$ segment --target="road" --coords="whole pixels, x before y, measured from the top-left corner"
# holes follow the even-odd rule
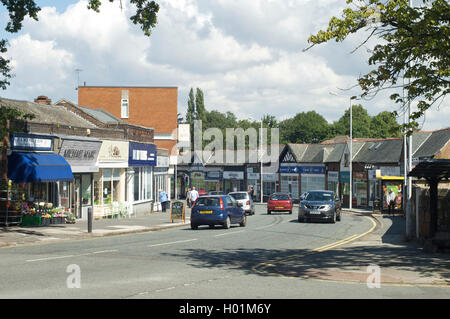
[[[248,217],[247,227],[233,226],[229,229],[201,227],[197,230],[192,230],[188,227],[122,236],[88,239],[31,246],[25,246],[0,249],[0,298],[178,298],[233,298],[272,298],[276,299],[295,298],[448,298],[450,289],[446,287],[432,287],[384,286],[380,289],[369,289],[365,282],[356,283],[321,280],[326,271],[360,262],[357,256],[348,252],[344,255],[336,254],[337,249],[363,237],[374,230],[376,224],[370,217],[347,214],[337,224],[315,223],[298,223],[295,213],[291,215],[282,213],[267,215],[264,206],[257,206],[256,215]]]

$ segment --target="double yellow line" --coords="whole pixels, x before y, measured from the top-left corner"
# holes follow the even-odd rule
[[[376,224],[374,220],[370,217],[364,216],[364,217],[369,219],[372,222],[373,226],[367,232],[360,234],[356,234],[348,237],[339,241],[326,245],[313,249],[314,252],[321,252],[338,247],[339,246],[349,243],[358,239],[370,233],[376,228]]]

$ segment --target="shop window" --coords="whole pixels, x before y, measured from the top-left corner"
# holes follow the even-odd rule
[[[103,204],[111,204],[112,200],[112,188],[111,184],[112,178],[112,169],[103,169],[102,179],[103,183],[102,193],[103,197]]]
[[[82,205],[86,205],[87,206],[91,205],[92,191],[91,175],[86,174],[82,174],[84,175],[81,175],[81,189]]]
[[[70,208],[69,194],[70,190],[69,186],[69,182],[63,181],[65,182],[59,182],[59,190],[60,206],[66,208]]]

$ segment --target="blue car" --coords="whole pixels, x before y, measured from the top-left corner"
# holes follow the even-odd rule
[[[226,195],[216,195],[214,196],[200,196],[196,201],[191,209],[191,218],[190,220],[192,229],[196,229],[201,225],[209,225],[210,229],[216,225],[220,225],[227,229],[230,228],[231,224],[238,224],[242,227],[246,227],[246,214],[241,205],[233,197]]]

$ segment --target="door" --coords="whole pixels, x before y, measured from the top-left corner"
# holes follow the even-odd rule
[[[82,218],[81,213],[82,215],[81,208],[81,176],[79,175],[75,175],[74,178],[74,191],[73,200],[74,198],[73,209],[74,213],[77,218]]]

